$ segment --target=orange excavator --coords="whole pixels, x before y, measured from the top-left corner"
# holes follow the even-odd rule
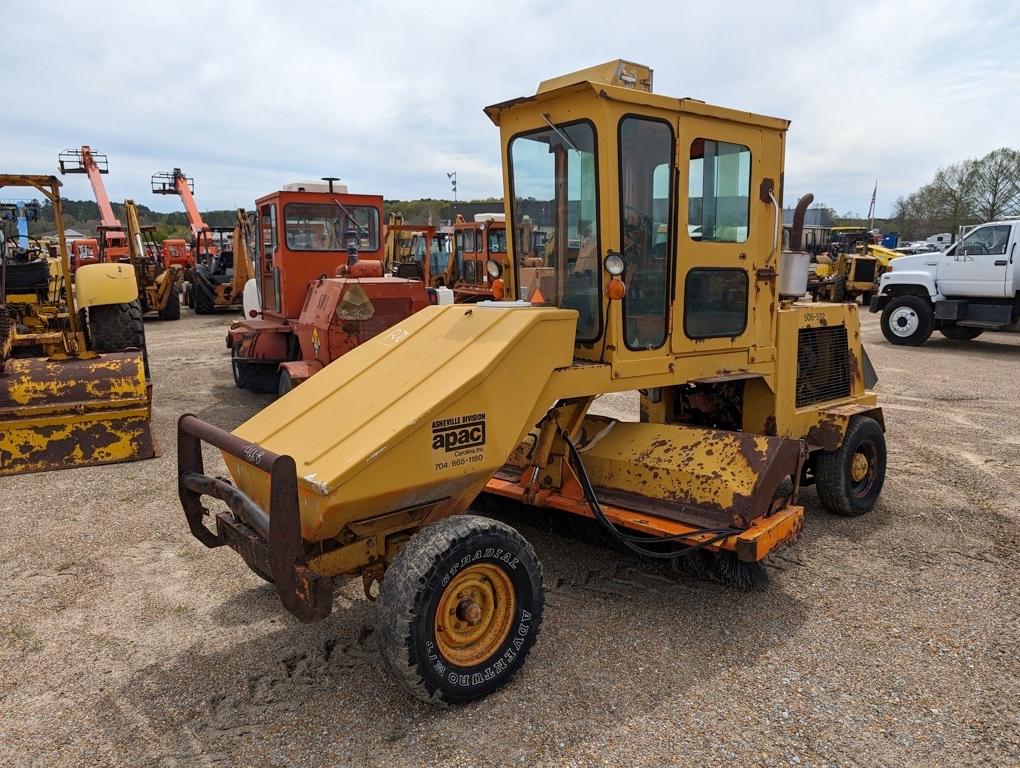
[[[150,179],[153,194],[178,195],[183,202],[191,231],[190,252],[185,260],[178,257],[180,240],[164,241],[164,265],[180,264],[184,271],[184,303],[200,314],[208,314],[220,308],[241,308],[242,292],[230,290],[235,266],[230,241],[234,231],[234,227],[211,227],[205,223],[194,197],[194,179],[188,176],[179,168],[155,174]]]
[[[106,261],[115,262],[128,256],[128,245],[123,226],[115,215],[101,175],[108,173],[108,158],[105,153],[95,152],[87,145],[82,145],[80,149],[68,149],[57,155],[61,174],[87,174],[99,209],[100,219],[97,238],[79,238],[70,243],[70,266],[72,273],[80,266]]]

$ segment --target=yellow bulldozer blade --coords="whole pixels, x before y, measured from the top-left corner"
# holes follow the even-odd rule
[[[0,476],[137,460],[157,457],[158,451],[150,426],[151,404],[144,373],[142,352],[122,352],[92,357],[61,360],[35,358],[9,360],[0,375]]]

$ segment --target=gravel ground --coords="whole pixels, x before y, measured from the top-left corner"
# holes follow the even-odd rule
[[[175,491],[175,419],[188,410],[229,429],[259,409],[268,399],[234,389],[222,337],[228,318],[185,315],[180,322],[148,325],[155,394],[155,428],[165,454],[159,460],[2,479],[0,556],[0,764],[20,766],[620,765],[837,766],[1020,765],[1017,581],[1020,502],[1020,337],[989,334],[971,343],[950,343],[937,335],[921,349],[895,349],[883,340],[873,317],[865,315],[865,340],[876,368],[888,427],[889,474],[880,505],[863,519],[847,520],[822,513],[812,489],[801,494],[808,513],[804,538],[769,562],[772,583],[766,592],[748,594],[682,577],[678,581],[627,555],[562,533],[516,510],[503,513],[533,542],[544,565],[549,594],[542,636],[513,684],[483,702],[459,709],[439,710],[410,700],[384,675],[373,637],[374,605],[362,598],[360,580],[347,584],[327,621],[303,626],[282,610],[274,593],[227,550],[207,551],[188,534]],[[634,400],[620,396],[600,400],[602,412],[636,416]]]

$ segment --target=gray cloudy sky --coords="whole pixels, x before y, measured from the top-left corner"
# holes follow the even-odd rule
[[[879,215],[889,212],[893,200],[929,180],[938,166],[1006,145],[1020,148],[1020,2],[905,0],[834,2],[665,2],[570,0],[515,2],[193,2],[73,3],[34,0],[6,13],[1,61],[7,87],[0,141],[4,171],[51,172],[59,150],[87,143],[111,157],[107,185],[112,199],[134,198],[158,210],[178,210],[179,200],[150,194],[150,174],[177,166],[193,176],[202,209],[244,206],[287,181],[337,174],[356,192],[380,193],[389,198],[448,197],[447,170],[458,170],[460,198],[501,195],[498,132],[481,113],[484,105],[533,92],[539,80],[619,57],[653,67],[656,91],[791,119],[786,167],[787,201],[807,191],[839,211],[866,211],[875,179],[879,182]],[[92,196],[84,176],[65,177],[65,196],[78,199]]]

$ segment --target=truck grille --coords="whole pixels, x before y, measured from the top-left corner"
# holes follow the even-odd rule
[[[850,362],[846,326],[835,326],[804,328],[799,329],[797,382],[796,387],[796,408],[851,395]]]

